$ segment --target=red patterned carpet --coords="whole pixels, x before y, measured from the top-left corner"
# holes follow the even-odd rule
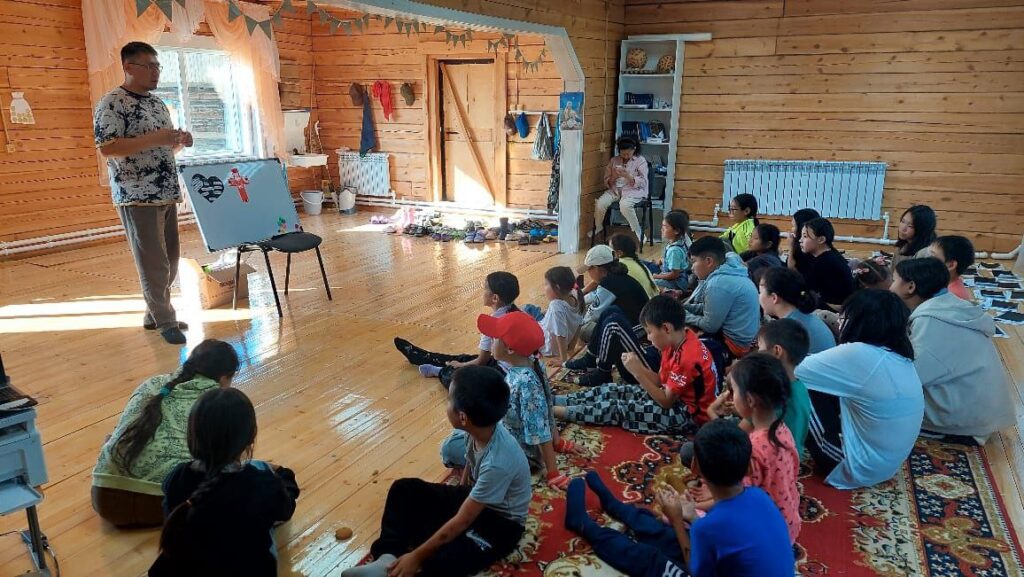
[[[858,577],[899,576],[957,577],[1023,577],[1021,544],[1009,524],[1004,505],[996,492],[983,450],[972,442],[956,443],[919,439],[911,456],[894,480],[866,490],[842,491],[827,486],[804,466],[801,475],[803,525],[796,547],[795,575],[807,576],[830,575]],[[677,454],[681,441],[672,437],[635,435],[615,427],[566,426],[562,435],[596,457],[559,455],[560,469],[574,477],[592,468],[623,501],[651,506],[656,488],[665,483],[682,490],[694,476],[681,465]],[[564,527],[564,493],[549,488],[537,478],[528,525],[519,550],[481,575],[485,577],[610,577],[622,575],[592,554],[586,543]],[[587,503],[592,519],[619,530],[622,526],[601,512],[596,496],[587,491]],[[555,382],[555,390],[574,386]]]

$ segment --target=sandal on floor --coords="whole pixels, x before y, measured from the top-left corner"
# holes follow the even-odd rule
[[[571,479],[560,472],[556,471],[553,473],[548,474],[546,483],[550,488],[563,491],[566,490]]]

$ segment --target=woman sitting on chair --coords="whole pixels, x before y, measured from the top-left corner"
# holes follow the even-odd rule
[[[620,137],[616,143],[618,155],[612,158],[606,168],[604,181],[608,189],[595,200],[595,226],[593,235],[603,232],[605,216],[613,203],[618,202],[620,211],[625,217],[634,234],[640,239],[641,227],[636,214],[635,206],[648,197],[648,164],[646,159],[640,155],[640,144],[632,137]]]

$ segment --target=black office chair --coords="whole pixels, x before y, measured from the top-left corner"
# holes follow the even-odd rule
[[[319,246],[322,242],[322,238],[317,235],[302,231],[282,234],[261,242],[241,245],[238,250],[236,258],[235,283],[235,291],[233,297],[233,309],[237,303],[237,294],[239,283],[239,266],[242,253],[247,252],[261,251],[264,257],[279,317],[283,317],[282,307],[277,292],[275,279],[269,257],[269,252],[276,251],[287,254],[286,276],[284,294],[288,294],[290,279],[291,254],[315,250],[328,299],[333,300]]]
[[[655,193],[655,176],[653,165],[648,160],[648,180],[647,197],[633,207],[641,211],[640,221],[641,227],[639,242],[639,248],[641,253],[645,238],[648,239],[650,246],[654,246],[653,221],[653,201]],[[614,202],[609,208],[605,215],[603,223],[603,241],[606,243],[608,239],[608,229],[610,225],[613,211],[620,211],[620,207],[619,202]],[[592,225],[592,229],[590,238],[592,247],[594,246],[596,234],[596,220]],[[644,223],[648,226],[649,234],[645,235],[644,230]]]

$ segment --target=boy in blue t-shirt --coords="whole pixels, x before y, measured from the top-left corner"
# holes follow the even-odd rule
[[[648,510],[619,502],[592,471],[586,475],[586,482],[598,496],[605,511],[628,526],[639,542],[615,530],[600,526],[587,515],[585,504],[585,487],[582,480],[574,479],[568,487],[565,526],[584,537],[598,556],[618,570],[632,577],[710,577],[727,575],[731,577],[791,577],[794,573],[794,558],[786,523],[771,498],[761,489],[754,487],[745,488],[742,482],[750,465],[751,447],[748,436],[731,421],[720,419],[707,424],[697,433],[694,445],[694,472],[701,476],[714,498],[714,505],[702,519],[697,518],[695,504],[686,494],[680,495],[670,488],[658,490],[657,501],[671,525],[663,523]]]
[[[510,393],[501,373],[493,368],[469,365],[454,371],[450,388],[447,415],[453,427],[467,432],[470,438],[466,448],[466,464],[460,485],[456,486],[410,478],[396,480],[390,488],[382,517],[380,537],[370,546],[374,563],[345,570],[341,577],[459,577],[476,574],[512,552],[523,534],[532,494],[530,470],[525,454],[511,433],[499,422],[508,410]]]

